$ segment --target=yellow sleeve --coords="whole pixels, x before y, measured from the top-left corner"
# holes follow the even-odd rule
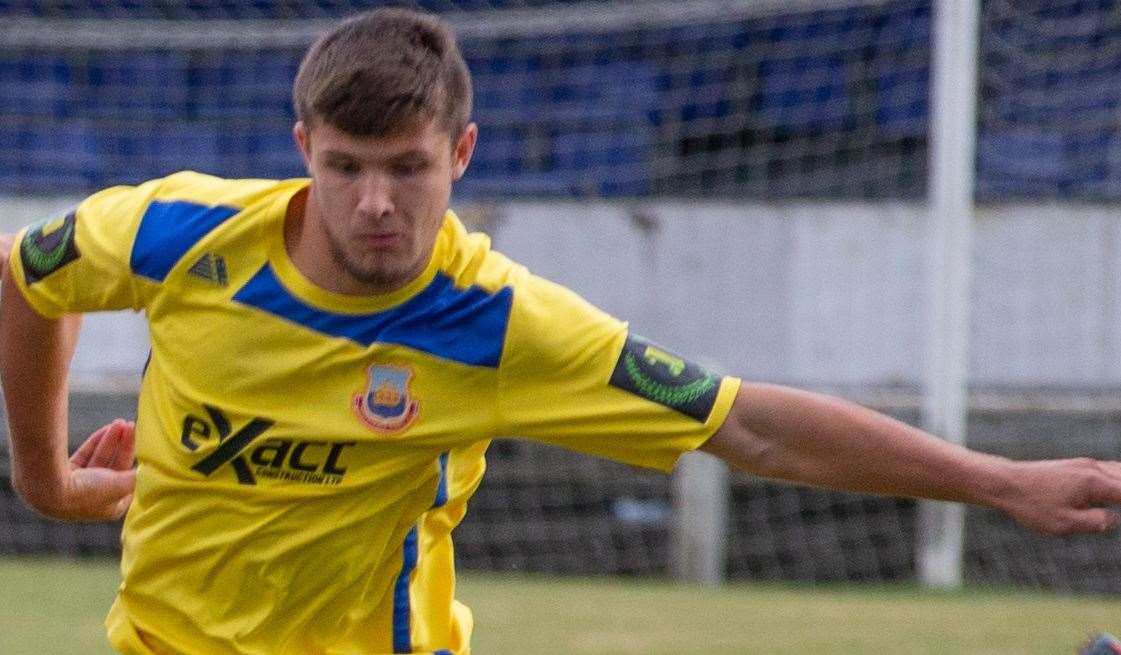
[[[136,278],[130,267],[130,255],[141,218],[159,184],[158,180],[135,187],[113,187],[89,196],[75,210],[24,229],[17,238],[11,254],[12,277],[29,303],[44,317],[56,318],[66,313],[132,308],[137,311],[144,306],[152,286]]]
[[[565,288],[529,274],[516,284],[507,340],[499,373],[499,410],[502,434],[524,437],[633,464],[669,471],[682,453],[699,447],[718,429],[726,417],[740,383],[738,379],[719,376],[627,332],[627,325],[604,313]]]

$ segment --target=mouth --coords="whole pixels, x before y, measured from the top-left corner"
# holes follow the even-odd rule
[[[380,250],[394,249],[400,244],[401,238],[399,234],[391,232],[380,232],[378,233],[361,234],[354,237],[354,242],[365,248]]]

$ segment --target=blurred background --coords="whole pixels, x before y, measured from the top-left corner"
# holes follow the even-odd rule
[[[456,28],[474,79],[479,149],[452,202],[470,224],[491,234],[497,248],[631,322],[632,330],[713,367],[741,376],[837,393],[919,425],[922,420],[932,291],[931,195],[935,136],[965,137],[972,237],[966,244],[968,326],[966,442],[972,447],[1019,458],[1121,455],[1121,4],[1108,0],[946,2],[977,16],[976,63],[951,72],[971,94],[963,134],[945,135],[934,123],[935,2],[928,0],[633,0],[434,0],[408,4],[442,13]],[[291,139],[290,85],[306,45],[338,18],[384,3],[356,0],[0,1],[0,227],[10,230],[65,210],[90,191],[191,169],[231,177],[290,177],[304,174]],[[694,463],[706,481],[698,501],[685,472],[668,477],[511,439],[493,444],[487,478],[456,535],[458,563],[463,570],[811,583],[909,582],[921,578],[916,554],[923,539],[916,502],[792,488]],[[958,571],[965,584],[1067,593],[1121,594],[1121,545],[1116,538],[1041,538],[992,511],[970,509],[965,516]],[[88,317],[74,368],[73,441],[115,416],[131,416],[148,341],[140,317],[114,314]],[[119,552],[116,525],[63,525],[35,518],[5,490],[0,501],[0,554],[112,555]]]

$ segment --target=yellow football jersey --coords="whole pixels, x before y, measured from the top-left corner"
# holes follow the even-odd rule
[[[116,187],[94,194],[68,215],[24,230],[13,249],[13,276],[30,304],[48,318],[71,312],[130,308],[147,313],[152,347],[137,406],[137,489],[123,528],[122,585],[107,620],[110,641],[121,653],[274,654],[468,653],[473,617],[456,601],[451,534],[482,477],[486,447],[495,436],[529,438],[638,465],[669,470],[680,453],[702,444],[727,416],[739,382],[707,371],[633,336],[624,324],[490,249],[487,236],[469,233],[449,211],[428,266],[415,281],[389,295],[364,297],[335,294],[313,285],[289,259],[283,237],[287,205],[309,181],[227,180],[186,172],[133,187]]]

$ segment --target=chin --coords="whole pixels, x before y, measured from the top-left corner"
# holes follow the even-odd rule
[[[363,284],[381,287],[391,287],[402,286],[410,280],[411,276],[399,269],[389,269],[382,267],[350,267],[348,271],[352,278]]]

